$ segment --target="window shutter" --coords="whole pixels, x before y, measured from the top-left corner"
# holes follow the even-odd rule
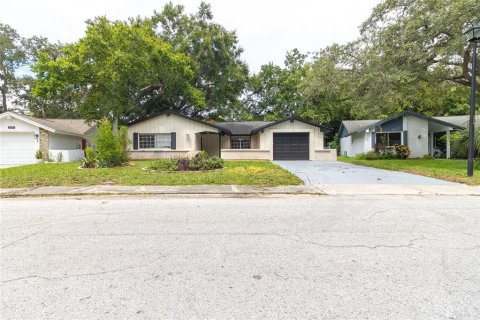
[[[133,148],[134,150],[138,150],[138,133],[133,133]]]
[[[376,132],[372,132],[371,135],[371,147],[374,148],[376,143]]]
[[[403,131],[403,145],[408,146],[408,131]]]
[[[176,150],[176,132],[172,132],[171,135],[171,148],[172,150]]]

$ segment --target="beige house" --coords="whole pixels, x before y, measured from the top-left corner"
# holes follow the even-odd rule
[[[196,120],[174,112],[167,111],[131,122],[128,126],[128,132],[131,142],[131,158],[136,159],[144,159],[167,158],[181,156],[190,156],[204,149],[210,156],[219,156],[225,159],[289,160],[336,160],[336,149],[324,149],[324,132],[329,129],[319,124],[313,123],[294,117],[287,118],[280,121],[270,122],[253,121],[249,122],[217,122],[213,123]]]

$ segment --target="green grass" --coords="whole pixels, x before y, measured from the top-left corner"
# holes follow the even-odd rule
[[[466,172],[466,168],[467,164],[466,160],[438,159],[417,159],[397,160],[359,160],[354,158],[342,157],[338,157],[339,162],[340,161],[366,166],[378,168],[411,173],[435,178],[472,185],[480,185],[480,170],[476,171],[473,177],[467,177]]]
[[[129,167],[90,169],[78,169],[80,163],[45,163],[0,169],[0,188],[51,186],[83,186],[109,184],[122,185],[207,185],[211,184],[220,185],[228,185],[232,184],[239,185],[267,186],[294,185],[302,184],[301,180],[287,171],[269,161],[226,161],[224,169],[212,171],[196,172],[153,172],[143,171],[142,168],[147,167],[152,161],[133,161],[133,166]]]

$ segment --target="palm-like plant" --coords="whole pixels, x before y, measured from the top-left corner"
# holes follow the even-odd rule
[[[452,134],[451,139],[451,156],[454,158],[465,159],[468,155],[468,143],[469,133],[468,128],[466,129]],[[480,126],[476,125],[474,133],[474,157],[480,157]]]

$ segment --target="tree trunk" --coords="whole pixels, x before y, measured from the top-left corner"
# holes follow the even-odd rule
[[[113,132],[116,136],[118,132],[118,117],[115,116],[113,120],[113,126],[112,124],[113,130]]]
[[[5,81],[1,91],[2,93],[2,100],[3,112],[7,112],[8,111],[7,108],[7,103],[6,88]]]

